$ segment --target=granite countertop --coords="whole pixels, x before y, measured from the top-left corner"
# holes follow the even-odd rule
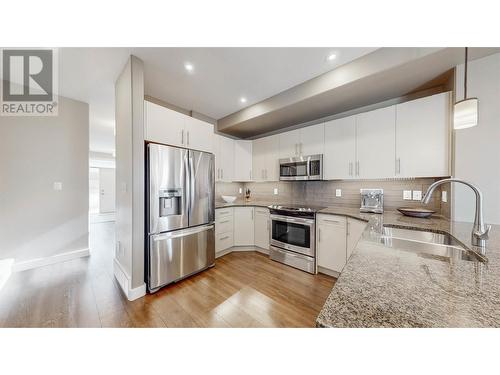
[[[357,210],[329,208],[322,212],[344,215],[362,219],[369,223],[335,285],[316,321],[317,327],[500,327],[500,226],[496,225],[492,227],[485,255],[489,259],[486,263],[457,260],[444,261],[420,256],[401,247],[388,247],[381,243],[381,233],[383,224],[390,224],[398,226],[447,232],[471,249],[470,240],[472,224],[455,222],[439,217],[427,219],[410,218],[395,212],[386,212],[382,215],[361,213]]]
[[[235,202],[231,203],[227,203],[223,201],[216,201],[215,203],[215,207],[216,209],[220,208],[233,207],[240,207],[244,206],[255,207],[268,207],[269,205],[276,204],[276,202],[269,201],[251,200],[249,201],[238,199]]]
[[[318,327],[500,327],[500,225],[492,225],[485,254],[488,260],[486,263],[452,259],[448,261],[426,257],[397,246],[390,247],[383,244],[381,238],[383,225],[388,224],[403,227],[446,232],[471,249],[470,243],[472,224],[451,221],[436,215],[426,219],[406,217],[396,211],[387,211],[382,214],[359,213],[359,209],[332,206],[319,211],[318,213],[340,215],[366,221],[367,225],[351,256],[341,273],[315,322]],[[266,207],[277,202],[265,201],[238,201],[231,204],[216,202],[216,208],[239,206],[249,206]]]

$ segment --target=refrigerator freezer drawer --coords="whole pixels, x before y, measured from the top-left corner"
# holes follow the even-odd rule
[[[149,241],[148,288],[150,292],[154,292],[161,287],[170,283],[184,278],[205,269],[214,264],[215,258],[215,248],[214,225],[206,225],[152,236]]]

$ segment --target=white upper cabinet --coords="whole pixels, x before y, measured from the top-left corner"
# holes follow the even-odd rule
[[[265,157],[267,146],[267,140],[264,136],[264,138],[260,138],[253,141],[252,152],[253,154],[252,159],[253,177],[254,181],[266,181],[265,174],[265,170],[266,164]]]
[[[324,179],[350,179],[355,178],[356,144],[356,121],[355,116],[350,116],[325,123],[325,136],[324,159]]]
[[[186,144],[188,148],[199,150],[207,152],[214,152],[214,126],[211,124],[189,116],[186,119]]]
[[[392,178],[395,176],[395,123],[396,119],[395,106],[391,106],[363,113],[356,116],[356,151],[357,159],[355,167],[355,177],[363,179]]]
[[[450,175],[449,166],[450,118],[451,94],[447,92],[403,103],[396,106],[397,117],[396,124],[396,177],[437,177]]]
[[[145,100],[144,112],[145,118],[145,139],[151,141],[181,147],[185,147],[186,137],[185,130],[186,120],[186,116],[180,113]]]
[[[299,151],[300,155],[309,155],[324,154],[324,145],[325,137],[324,128],[324,123],[306,127],[300,129],[300,136]]]
[[[235,140],[234,143],[234,181],[252,181],[252,141],[240,140]]]
[[[283,133],[279,134],[279,159],[292,157],[299,156],[300,132],[300,130],[293,130]]]
[[[324,123],[319,124],[279,134],[279,158],[286,158],[298,156],[322,154],[324,153]]]
[[[221,135],[215,134],[216,151],[215,153],[216,175],[216,181],[221,181],[230,182],[234,180],[234,145],[235,141],[232,139]]]
[[[253,181],[279,181],[279,136],[275,135],[271,136],[260,138],[253,141]]]
[[[149,141],[181,147],[184,147],[209,152],[214,152],[213,140],[214,136],[213,125],[148,101],[144,101],[145,127],[145,139]]]

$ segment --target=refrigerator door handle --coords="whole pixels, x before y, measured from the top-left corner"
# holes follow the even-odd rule
[[[192,210],[193,209],[195,202],[195,175],[194,170],[193,155],[191,151],[189,151],[189,164],[188,168],[189,182],[188,180],[189,188],[189,201],[190,201],[188,214],[190,223],[191,226]]]
[[[192,195],[190,183],[191,180],[189,164],[189,151],[187,151],[184,157],[184,181],[183,181],[185,193],[184,201],[185,203],[184,211],[188,217],[188,226],[189,224],[189,215],[191,204],[191,195]]]
[[[152,237],[153,242],[162,241],[169,239],[172,239],[194,234],[209,230],[215,227],[212,223],[208,225],[200,226],[183,230],[177,230],[175,231],[162,234],[154,235]]]

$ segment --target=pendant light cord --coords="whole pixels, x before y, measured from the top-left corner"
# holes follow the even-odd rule
[[[464,100],[468,99],[467,98],[467,78],[468,60],[468,47],[465,47],[465,59],[464,78]]]

